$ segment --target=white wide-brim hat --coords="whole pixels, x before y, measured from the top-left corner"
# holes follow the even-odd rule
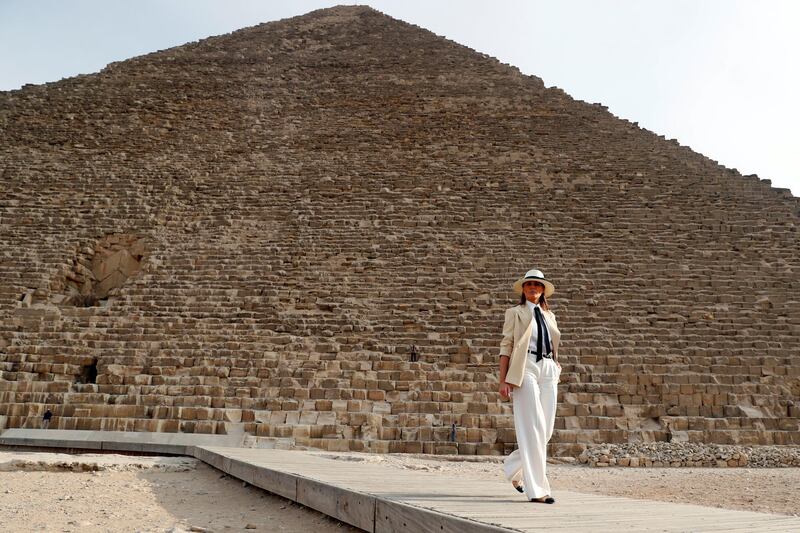
[[[513,285],[513,289],[516,294],[522,294],[523,290],[523,284],[528,281],[537,281],[545,286],[544,297],[549,298],[555,291],[555,287],[550,281],[546,280],[544,275],[540,270],[532,269],[527,272],[524,276],[516,281]]]

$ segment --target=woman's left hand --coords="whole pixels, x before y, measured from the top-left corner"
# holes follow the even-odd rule
[[[513,388],[510,384],[504,382],[500,384],[499,392],[502,398],[507,399],[509,399],[512,392]]]

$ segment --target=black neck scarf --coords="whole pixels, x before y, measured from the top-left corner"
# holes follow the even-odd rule
[[[547,326],[544,320],[545,320],[539,307],[535,305],[534,310],[534,314],[537,326],[537,351],[536,355],[537,357],[536,362],[540,361],[543,357],[543,356],[551,353],[551,347],[550,338]]]

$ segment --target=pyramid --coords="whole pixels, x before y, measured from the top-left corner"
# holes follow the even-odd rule
[[[504,309],[516,303],[510,285],[523,271],[539,267],[557,286],[551,303],[562,331],[560,403],[550,453],[575,455],[593,443],[672,441],[747,444],[800,444],[800,200],[756,176],[746,176],[612,114],[600,105],[581,102],[483,54],[366,7],[334,7],[110,64],[100,72],[0,94],[0,428],[39,427],[46,408],[54,413],[50,428],[227,434],[244,432],[255,445],[384,452],[504,454],[516,445],[510,404],[498,396],[498,350]]]

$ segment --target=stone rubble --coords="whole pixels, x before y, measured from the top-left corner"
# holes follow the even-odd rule
[[[196,469],[199,460],[187,457],[151,457],[145,456],[139,457],[114,454],[88,454],[74,455],[61,453],[39,452],[10,452],[0,451],[0,472],[11,472],[20,471],[33,472],[37,471],[54,472],[68,471],[75,472],[136,471],[184,472]]]
[[[622,466],[627,467],[755,467],[765,468],[788,467],[800,467],[800,446],[751,446],[710,444],[679,442],[653,442],[651,443],[599,444],[589,445],[578,457],[579,463],[594,467]]]

